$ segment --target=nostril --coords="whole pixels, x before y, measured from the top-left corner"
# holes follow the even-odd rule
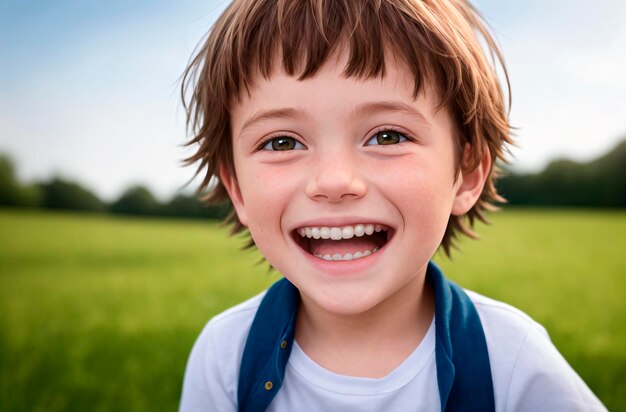
[[[368,191],[365,182],[358,176],[350,171],[346,171],[346,173],[336,170],[336,166],[332,167],[328,167],[323,171],[312,179],[306,187],[305,191],[308,197],[316,201],[323,201],[332,203],[336,203],[347,200],[357,199],[363,196]]]
[[[323,194],[317,194],[310,197],[314,200],[319,201],[323,201],[331,203],[338,203],[346,200],[357,199],[361,197],[360,195],[351,193],[344,193],[337,196],[331,196]]]
[[[365,194],[365,190],[361,191],[334,190],[333,190],[327,190],[323,192],[319,191],[315,193],[308,194],[309,198],[316,201],[322,201],[332,203],[337,203],[348,200],[353,200],[361,198]]]

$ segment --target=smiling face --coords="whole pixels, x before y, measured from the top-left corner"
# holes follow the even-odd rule
[[[253,89],[232,107],[231,116],[235,177],[222,170],[222,180],[229,192],[240,221],[247,226],[256,245],[271,265],[298,287],[304,303],[338,314],[358,314],[421,291],[427,263],[442,240],[450,214],[461,214],[469,210],[480,193],[489,161],[488,154],[477,172],[455,176],[455,146],[453,125],[446,109],[437,110],[437,95],[427,87],[416,100],[412,94],[413,83],[407,71],[390,65],[384,78],[361,80],[341,76],[346,60],[330,60],[315,77],[302,81],[278,71],[269,79],[257,78]]]

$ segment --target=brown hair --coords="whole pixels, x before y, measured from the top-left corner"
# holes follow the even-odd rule
[[[288,75],[303,79],[313,77],[332,54],[344,45],[348,54],[344,75],[360,78],[381,77],[385,75],[386,57],[392,57],[404,63],[414,76],[414,96],[419,94],[425,82],[433,84],[440,95],[441,106],[449,110],[457,129],[457,170],[472,170],[478,166],[485,151],[489,150],[492,166],[479,200],[465,216],[451,216],[441,244],[448,255],[458,232],[476,238],[472,228],[476,218],[486,222],[484,211],[494,209],[493,203],[505,201],[497,194],[494,182],[497,173],[496,160],[505,161],[506,143],[511,143],[510,130],[502,91],[495,71],[496,61],[501,65],[508,86],[508,78],[500,52],[480,16],[470,4],[462,0],[234,0],[221,15],[184,73],[181,92],[187,116],[187,125],[194,135],[187,145],[197,145],[197,151],[185,160],[187,165],[199,162],[196,174],[205,173],[198,192],[205,192],[204,200],[211,203],[223,202],[229,199],[225,188],[216,178],[222,164],[234,176],[229,108],[241,95],[252,87],[255,76],[269,77],[279,61]],[[245,230],[233,210],[226,221],[233,224],[232,233],[238,233]],[[461,155],[465,146],[471,148],[465,156]]]

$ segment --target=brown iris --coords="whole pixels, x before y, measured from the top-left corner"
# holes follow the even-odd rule
[[[295,149],[296,143],[295,139],[294,139],[290,137],[280,137],[272,139],[271,144],[272,149],[276,151],[293,150]]]
[[[393,131],[381,131],[375,135],[377,143],[380,145],[385,145],[396,144],[401,141],[401,134],[397,132]]]

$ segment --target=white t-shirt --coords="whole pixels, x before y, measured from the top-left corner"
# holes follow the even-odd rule
[[[486,338],[493,380],[496,411],[607,411],[605,408],[555,348],[543,327],[517,309],[470,291],[466,291],[477,309]],[[286,369],[284,382],[268,410],[273,411],[388,411],[440,411],[440,402],[436,374],[435,347],[435,320],[420,344],[406,360],[388,375],[379,379],[362,378],[338,375],[323,368],[310,359],[295,342]],[[249,329],[264,294],[260,294],[216,316],[209,321],[193,347],[186,370],[180,407],[181,412],[204,411],[236,411],[239,367]]]

